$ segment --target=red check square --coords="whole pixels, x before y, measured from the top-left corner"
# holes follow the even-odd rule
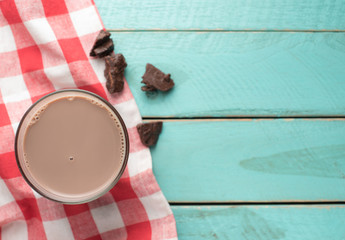
[[[66,6],[64,0],[42,0],[42,3],[44,8],[45,14],[47,17],[59,15],[68,13],[68,11]]]
[[[89,85],[85,85],[78,88],[81,89],[92,92],[106,99],[106,95],[105,91],[103,87],[100,83],[96,83],[96,84]]]
[[[17,23],[22,22],[22,21],[18,12],[17,7],[14,1],[15,0],[7,0],[5,1],[0,1],[0,8],[2,11],[2,12],[8,23],[9,24],[13,24]]]
[[[36,46],[32,46],[22,49],[18,50],[18,53],[20,61],[21,68],[23,73],[28,73],[26,72],[34,71],[38,70],[43,69],[43,64],[41,54],[39,48]]]
[[[100,236],[99,234],[94,236],[84,239],[87,240],[102,240],[101,235]]]
[[[35,208],[36,215],[31,215],[29,219],[26,221],[28,226],[28,233],[29,239],[46,239],[46,236],[44,228],[38,211],[37,212],[37,208]],[[34,202],[34,200],[31,201]]]
[[[76,205],[64,205],[64,208],[67,216],[72,216],[86,212],[90,211],[89,210],[89,208],[88,204],[80,204]]]
[[[32,197],[20,200],[17,200],[17,203],[23,213],[25,219],[28,226],[27,232],[28,236],[28,239],[45,239],[45,235],[44,228],[43,226],[41,217],[38,209],[36,199]]]
[[[137,197],[131,186],[129,178],[125,178],[123,176],[117,184],[116,184],[114,188],[110,190],[110,192],[113,196],[116,201],[119,201],[129,199],[137,198]]]
[[[1,161],[0,175],[3,179],[7,179],[14,178],[21,176],[20,172],[17,166],[15,155],[14,151],[10,152],[1,154],[0,152],[0,163]]]
[[[1,103],[0,104],[0,128],[4,126],[10,125],[11,123],[7,110],[5,104]]]
[[[152,230],[151,229],[150,222],[148,221],[139,223],[129,226],[125,227],[127,228],[127,240],[138,240],[136,239],[145,240],[151,240],[151,234]]]
[[[74,62],[75,61],[88,60],[88,59],[84,51],[80,42],[79,38],[74,38],[70,39],[65,39],[59,40],[59,43],[64,55],[67,62],[68,63]]]

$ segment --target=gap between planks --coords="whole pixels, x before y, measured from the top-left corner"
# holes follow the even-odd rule
[[[311,117],[303,116],[278,117],[268,116],[267,117],[247,116],[219,117],[201,117],[187,118],[165,117],[157,117],[152,116],[148,117],[142,117],[143,121],[149,121],[156,122],[154,121],[173,122],[179,122],[198,121],[202,121],[206,122],[215,121],[213,122],[220,121],[263,121],[276,120],[293,121],[299,119],[297,120],[314,121],[343,121],[345,120],[345,116],[327,116],[323,117],[317,116],[309,116]]]
[[[199,33],[218,32],[223,33],[221,32],[228,33],[266,33],[264,32],[272,33],[276,32],[277,33],[344,33],[345,31],[345,30],[332,29],[328,30],[312,30],[314,29],[308,30],[309,29],[301,30],[288,30],[290,29],[282,30],[268,30],[270,29],[264,30],[265,29],[261,30],[260,29],[254,30],[247,29],[239,30],[235,30],[213,29],[190,29],[186,30],[174,29],[139,29],[141,30],[135,29],[106,29],[107,31],[112,32],[128,33],[137,32],[144,32],[148,33],[161,32],[180,32],[193,33],[191,32]]]
[[[276,202],[253,202],[249,201],[243,202],[223,202],[225,201],[219,202],[171,202],[169,201],[170,206],[280,206],[285,205],[302,206],[309,205],[307,206],[320,205],[341,205],[345,204],[345,201],[324,201],[320,200],[312,201],[293,200],[292,202],[291,200],[286,202],[282,201]]]

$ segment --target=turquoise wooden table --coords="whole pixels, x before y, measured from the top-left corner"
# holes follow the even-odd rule
[[[345,0],[144,0],[116,0],[108,1],[96,0],[96,4],[107,29],[112,32],[116,51],[124,54],[128,63],[126,77],[144,119],[149,120],[159,119],[164,121],[164,128],[157,145],[151,149],[154,173],[175,214],[179,239],[345,239]],[[139,89],[147,61],[171,74],[177,86],[169,93],[146,94]]]

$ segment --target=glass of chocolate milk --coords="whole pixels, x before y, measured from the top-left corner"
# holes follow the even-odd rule
[[[37,192],[48,199],[67,204],[78,204],[91,201],[101,196],[107,192],[117,183],[124,171],[127,163],[129,152],[129,145],[128,134],[124,123],[118,112],[107,101],[95,94],[81,90],[62,90],[47,95],[40,99],[27,110],[20,123],[16,135],[15,150],[18,167],[28,184]]]

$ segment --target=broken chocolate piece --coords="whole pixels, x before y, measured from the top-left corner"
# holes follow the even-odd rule
[[[94,46],[99,46],[101,45],[109,39],[111,35],[108,31],[101,30],[96,38],[96,40],[94,44]]]
[[[121,92],[123,90],[124,82],[123,78],[124,76],[124,72],[127,65],[127,64],[123,55],[121,54],[111,54],[110,56],[106,56],[105,59],[105,64],[106,66],[104,71],[104,75],[107,80],[106,84],[107,90],[108,88],[109,93]]]
[[[111,38],[110,37],[111,34],[109,32],[102,30],[101,30],[97,37],[93,46],[90,52],[90,56],[96,57],[94,56],[103,57],[104,57],[111,54],[113,52],[114,48],[113,42]]]
[[[140,88],[144,91],[156,91],[154,90],[166,91],[170,90],[174,85],[174,81],[170,78],[170,74],[165,74],[157,68],[153,66],[154,65],[148,63],[146,66],[146,71],[144,75],[142,76],[143,80],[141,82],[145,84],[146,85]]]
[[[114,47],[112,39],[110,39],[102,45],[99,46],[93,49],[93,50],[94,51],[89,54],[92,56],[97,56],[101,58],[111,54],[112,51],[113,53]],[[93,55],[91,55],[91,53],[95,54]]]
[[[138,132],[142,143],[146,146],[148,147],[156,144],[159,137],[159,135],[161,132],[163,123],[161,122],[149,122],[151,123],[146,123],[138,124],[137,127]]]

